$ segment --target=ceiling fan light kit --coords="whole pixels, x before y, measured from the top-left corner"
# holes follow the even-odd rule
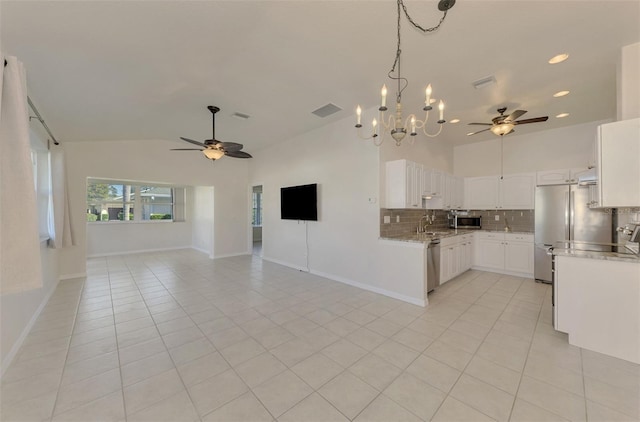
[[[408,84],[408,80],[401,75],[401,16],[403,12],[412,26],[424,33],[428,33],[436,31],[444,21],[448,10],[454,6],[456,0],[441,0],[438,5],[438,9],[444,13],[436,27],[424,28],[416,23],[409,14],[402,0],[397,0],[397,46],[395,58],[391,69],[387,76],[397,83],[395,112],[386,117],[385,113],[388,109],[386,103],[388,90],[385,83],[381,91],[381,104],[378,109],[379,113],[378,119],[372,119],[372,132],[370,136],[362,136],[362,110],[359,104],[356,109],[356,123],[357,135],[362,139],[368,140],[372,139],[376,146],[380,146],[388,133],[393,138],[397,146],[400,146],[402,141],[408,133],[412,138],[416,136],[420,129],[427,137],[437,137],[442,130],[442,126],[446,121],[444,117],[444,103],[441,98],[438,103],[439,117],[437,123],[439,127],[436,133],[427,133],[427,127],[429,113],[432,109],[431,104],[436,101],[431,98],[433,87],[429,84],[425,90],[425,105],[422,110],[426,112],[424,119],[420,120],[413,113],[403,119],[403,108],[401,100],[402,93]]]
[[[220,108],[215,106],[208,106],[207,108],[212,114],[212,138],[201,142],[195,141],[191,139],[182,137],[179,139],[195,145],[201,148],[184,148],[170,149],[173,151],[201,151],[206,158],[213,161],[217,160],[225,156],[236,158],[252,158],[252,156],[246,152],[242,151],[243,145],[238,143],[230,142],[222,142],[217,140],[215,136],[215,114],[220,111]]]
[[[469,125],[474,125],[489,126],[491,127],[474,132],[467,133],[467,137],[490,130],[494,134],[502,137],[508,134],[515,132],[514,128],[516,125],[534,123],[543,122],[548,120],[548,116],[534,118],[521,120],[516,120],[528,111],[524,110],[516,110],[506,117],[504,114],[507,109],[505,106],[496,110],[500,113],[500,115],[492,119],[492,123],[469,123]]]

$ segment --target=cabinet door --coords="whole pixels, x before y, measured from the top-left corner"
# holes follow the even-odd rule
[[[498,200],[499,178],[496,176],[488,176],[486,177],[476,177],[466,178],[464,190],[465,198],[465,208],[482,210],[485,209],[493,209],[497,208]]]
[[[570,183],[578,183],[580,177],[592,171],[590,168],[585,167],[583,168],[574,168],[570,170]]]
[[[464,209],[464,178],[456,176],[456,183],[454,199],[454,204],[453,204],[455,209]]]
[[[599,158],[598,169],[601,203],[602,207],[640,207],[640,167],[637,162],[640,155],[640,118],[636,118],[602,125],[598,127]]]
[[[407,198],[407,160],[395,160],[386,162],[385,168],[386,194],[386,208],[394,209],[395,208],[406,208]]]
[[[507,241],[505,244],[505,270],[510,271],[531,274],[533,274],[534,246],[532,243],[526,242],[519,242]]]
[[[526,173],[524,174],[519,174],[505,175],[501,183],[501,195],[500,208],[507,209],[534,209],[535,187],[535,173]]]
[[[431,170],[431,187],[433,196],[442,196],[443,194],[444,183],[443,172],[439,170]]]
[[[500,240],[480,239],[478,241],[478,265],[484,267],[504,270],[505,257],[504,250],[504,241]]]
[[[559,169],[561,170],[556,170],[538,171],[537,174],[537,182],[536,180],[538,186],[547,185],[552,185],[565,184],[570,183],[570,169]]]
[[[405,172],[405,203],[403,208],[421,208],[422,186],[422,165],[410,161],[406,161]]]
[[[424,196],[433,196],[432,179],[432,177],[433,169],[423,168],[422,181],[422,192]]]
[[[451,246],[441,246],[440,257],[440,284],[447,282],[451,278],[450,267],[449,261],[450,261],[452,255],[453,247]]]
[[[455,179],[452,175],[448,174],[444,174],[443,179],[444,177],[445,183],[445,188],[443,194],[444,199],[443,206],[444,209],[453,209],[453,198],[455,190]]]

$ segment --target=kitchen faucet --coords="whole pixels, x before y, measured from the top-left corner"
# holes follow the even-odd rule
[[[416,231],[417,234],[424,233],[426,232],[426,225],[432,225],[435,220],[435,210],[430,217],[427,213],[420,218]],[[422,222],[424,218],[426,224],[424,225],[423,226]]]

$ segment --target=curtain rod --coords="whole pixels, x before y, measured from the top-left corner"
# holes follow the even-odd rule
[[[30,97],[27,97],[28,103],[31,108],[34,112],[36,116],[29,116],[29,120],[33,119],[31,118],[36,118],[42,125],[48,134],[55,145],[59,145],[59,143],[54,136],[48,127],[46,123],[34,105]]]
[[[59,143],[48,127],[44,120],[35,106],[30,98],[30,97],[27,96],[28,103],[31,108],[36,115],[37,116],[29,116],[29,121],[33,118],[35,118],[41,123],[48,134],[55,145],[59,145]],[[4,59],[4,67],[8,66],[7,65],[7,61],[8,60]]]

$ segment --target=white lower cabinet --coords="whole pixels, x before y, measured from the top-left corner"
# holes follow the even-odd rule
[[[442,284],[471,268],[472,262],[473,240],[473,234],[461,235],[443,238],[440,247],[440,284]]]
[[[489,233],[476,232],[475,236],[474,263],[473,267],[477,269],[497,272],[527,277],[532,277],[534,269],[534,239],[532,234],[500,233],[487,232]]]

